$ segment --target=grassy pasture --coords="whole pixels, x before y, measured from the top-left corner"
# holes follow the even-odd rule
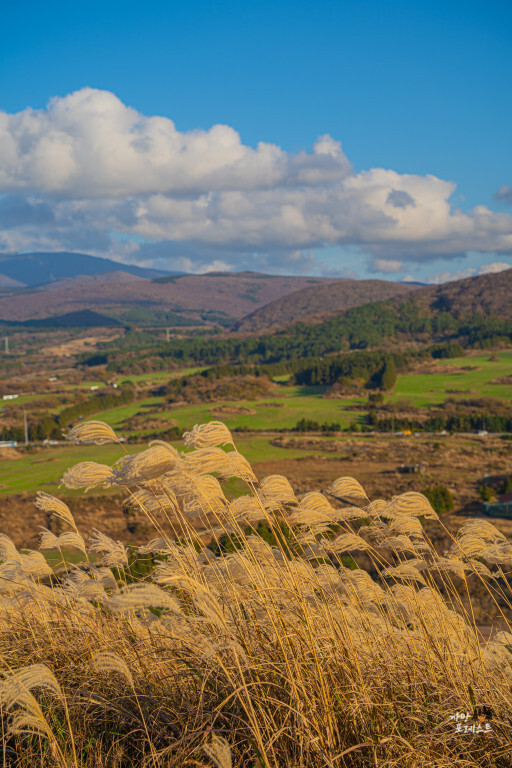
[[[509,400],[512,399],[512,387],[502,384],[492,384],[493,380],[512,374],[512,349],[498,353],[498,360],[494,361],[490,360],[490,351],[453,359],[436,361],[437,372],[428,374],[412,373],[399,376],[393,392],[388,398],[392,401],[407,399],[412,405],[422,407],[441,404],[449,397],[465,399],[480,397],[495,397]],[[453,367],[462,369],[472,366],[475,370],[452,371]]]
[[[82,495],[82,491],[73,491],[58,487],[63,473],[70,467],[81,461],[93,461],[103,464],[111,464],[125,454],[123,448],[117,445],[65,445],[51,446],[36,452],[22,455],[18,458],[7,461],[0,461],[0,497],[10,495],[24,493],[34,493],[39,489],[61,496]],[[311,451],[279,448],[270,444],[270,438],[262,435],[254,436],[234,436],[238,448],[252,463],[264,460],[290,459],[308,455]],[[146,447],[143,443],[126,446],[129,453],[134,453]],[[172,442],[181,451],[184,446],[182,440]],[[97,495],[99,489],[94,489],[90,494]],[[101,493],[110,491],[106,489]]]

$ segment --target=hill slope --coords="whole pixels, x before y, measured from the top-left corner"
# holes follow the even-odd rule
[[[339,279],[304,288],[274,301],[251,313],[234,325],[233,330],[245,333],[263,332],[289,326],[300,321],[307,321],[320,316],[342,312],[353,307],[402,295],[418,289],[418,285],[381,280],[363,280]]]
[[[206,321],[221,322],[227,325],[246,315],[253,309],[304,287],[322,282],[322,278],[298,277],[282,277],[245,273],[216,273],[218,274],[174,276],[163,281],[157,280],[135,279],[112,280],[109,274],[106,279],[77,285],[54,284],[42,290],[18,291],[14,294],[0,296],[0,321],[26,321],[90,309],[111,315],[123,322],[132,322],[138,325],[174,324],[178,315],[182,325],[189,320],[194,323]]]
[[[498,273],[490,273],[478,276],[445,283],[439,286],[425,287],[419,289],[415,294],[415,300],[434,313],[445,311],[457,317],[473,313],[488,315],[495,315],[503,319],[512,319],[512,268]]]

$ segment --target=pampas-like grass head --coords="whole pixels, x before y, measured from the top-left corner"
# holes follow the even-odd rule
[[[49,668],[43,664],[33,664],[5,673],[3,679],[0,680],[0,704],[8,713],[15,707],[19,708],[13,718],[10,729],[12,733],[41,733],[47,736],[52,737],[51,729],[43,714],[39,704],[32,693],[32,689],[41,688],[63,700],[63,694],[58,682]]]
[[[217,421],[212,421],[208,423],[194,426],[192,430],[183,434],[183,438],[186,446],[196,448],[227,445],[234,445],[232,436],[229,430],[223,422]]]
[[[77,464],[66,471],[63,476],[61,482],[69,489],[83,489],[87,490],[100,485],[111,485],[114,478],[114,474],[109,466],[89,461],[85,461]]]
[[[98,420],[89,420],[76,425],[65,435],[65,439],[79,443],[85,442],[100,445],[107,444],[113,442],[120,442],[113,429],[107,424]]]
[[[128,565],[127,551],[121,541],[116,542],[101,532],[95,529],[94,534],[90,539],[90,544],[89,549],[94,552],[102,553],[105,564],[109,567],[120,567]]]
[[[77,530],[74,519],[68,506],[61,500],[51,495],[41,491],[38,491],[34,503],[37,508],[45,512],[50,513],[63,520]]]
[[[351,477],[341,477],[334,481],[331,486],[330,491],[333,495],[342,499],[345,497],[354,498],[360,498],[369,501],[366,493],[358,481]]]
[[[92,659],[94,668],[97,672],[110,673],[116,673],[122,676],[127,681],[131,688],[134,688],[134,681],[130,670],[127,664],[119,655],[114,652],[108,651],[98,652],[93,654]]]
[[[113,475],[117,485],[132,485],[157,478],[174,469],[179,459],[177,452],[171,447],[161,443],[154,444],[142,452],[123,457],[114,465]]]
[[[203,750],[207,756],[214,764],[218,768],[232,768],[231,750],[227,741],[223,738],[214,733],[213,732],[210,742],[203,746]]]

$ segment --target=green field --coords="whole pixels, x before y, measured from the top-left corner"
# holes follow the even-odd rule
[[[493,397],[512,400],[512,386],[502,384],[492,384],[493,380],[512,374],[512,350],[498,352],[498,361],[490,360],[490,351],[452,359],[435,361],[439,372],[431,374],[407,374],[399,376],[392,394],[389,398],[392,402],[405,399],[415,406],[421,407],[440,404],[450,397],[465,399],[480,397]],[[475,370],[462,370],[455,372],[449,372],[454,366],[461,369],[474,366]]]
[[[21,455],[18,459],[8,460],[0,462],[0,496],[24,493],[35,494],[38,489],[59,496],[74,496],[81,495],[82,491],[70,491],[63,487],[59,488],[60,479],[67,469],[81,461],[91,461],[112,465],[116,460],[125,455],[123,448],[115,444],[102,446],[65,444],[60,446],[45,447],[31,453]],[[311,451],[280,448],[270,444],[270,438],[262,435],[255,436],[235,435],[235,442],[238,449],[252,463],[265,460],[290,459],[311,454]],[[128,453],[135,453],[146,448],[146,443],[126,445]],[[184,447],[183,441],[173,441],[173,445],[181,451]],[[98,489],[90,491],[90,495],[98,495]],[[108,493],[107,488],[100,493]]]

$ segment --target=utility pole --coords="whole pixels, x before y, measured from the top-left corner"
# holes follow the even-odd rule
[[[5,354],[9,354],[10,353],[9,348],[9,339],[7,335],[5,338]]]
[[[26,447],[28,444],[28,432],[27,417],[26,410],[23,411],[24,417],[24,427],[25,443]]]
[[[170,329],[168,328],[166,328],[166,341],[169,342],[170,342]]]

